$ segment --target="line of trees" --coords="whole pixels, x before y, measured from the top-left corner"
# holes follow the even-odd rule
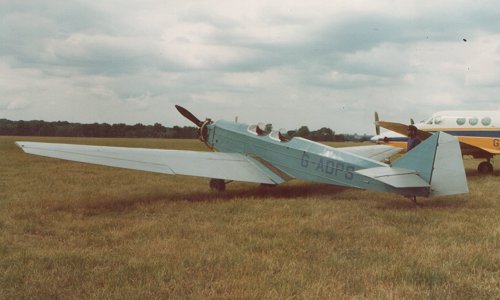
[[[5,119],[0,119],[0,135],[19,136],[51,136],[74,137],[117,137],[140,138],[173,138],[190,139],[197,138],[198,134],[198,128],[187,126],[182,127],[178,126],[166,127],[158,123],[151,125],[144,125],[140,123],[133,125],[128,125],[121,123],[117,124],[97,123],[88,124],[72,123],[66,121],[48,122],[39,120],[29,121],[13,121]],[[299,136],[316,141],[332,141],[369,140],[368,136],[362,136],[341,134],[337,135],[329,128],[324,127],[315,131],[310,131],[307,126],[303,126],[296,130],[292,130],[287,133],[289,137]],[[267,124],[266,129],[272,130],[272,124]]]
[[[140,123],[133,125],[128,125],[121,123],[111,125],[106,123],[94,123],[90,124],[72,123],[64,121],[50,122],[36,120],[32,121],[12,121],[5,119],[0,119],[0,135],[23,136],[52,136],[75,137],[119,137],[142,138],[197,138],[197,128],[193,127],[183,127],[175,126],[171,128],[165,127],[159,123],[152,125],[144,125]]]
[[[332,130],[330,128],[324,127],[318,130],[312,131],[311,132],[307,126],[302,126],[297,130],[292,130],[287,132],[288,137],[293,137],[297,136],[305,138],[310,140],[324,142],[332,141],[336,142],[355,141],[360,142],[369,141],[371,137],[367,135],[349,134],[337,134]]]

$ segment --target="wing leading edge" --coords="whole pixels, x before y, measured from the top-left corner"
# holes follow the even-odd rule
[[[375,124],[387,129],[398,133],[403,135],[408,136],[408,125],[398,123],[383,121],[377,121]],[[417,131],[417,135],[420,140],[425,140],[434,134],[432,134],[432,133],[418,129]]]
[[[495,155],[500,154],[500,152],[492,147],[491,140],[489,144],[481,141],[481,137],[480,139],[475,141],[469,137],[461,136],[463,137],[459,137],[460,143],[461,148],[464,155],[480,155],[484,155],[484,153],[495,154]],[[377,121],[376,124],[382,127],[406,136],[408,135],[407,130],[408,126],[400,123],[389,122],[383,121]],[[425,140],[433,135],[433,133],[425,131],[419,129],[417,131],[418,139]],[[485,140],[489,140],[486,137]]]
[[[252,158],[242,154],[171,150],[135,148],[98,146],[29,142],[20,141],[15,143],[26,153],[36,155],[93,164],[152,172],[176,175],[174,174],[193,176],[260,183],[273,184],[282,184],[285,180]]]

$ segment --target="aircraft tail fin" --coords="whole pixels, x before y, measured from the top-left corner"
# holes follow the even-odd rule
[[[420,144],[398,160],[393,163],[393,167],[415,170],[424,181],[430,184],[430,190],[429,197],[467,193],[468,189],[462,157],[459,143],[457,138],[443,132],[438,132]]]

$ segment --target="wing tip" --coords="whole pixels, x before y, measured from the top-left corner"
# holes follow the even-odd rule
[[[17,147],[21,148],[22,150],[24,148],[24,144],[23,143],[25,142],[20,141],[16,141],[15,143]]]

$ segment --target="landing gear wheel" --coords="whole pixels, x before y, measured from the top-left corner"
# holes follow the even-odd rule
[[[221,192],[225,191],[225,186],[226,184],[224,180],[222,179],[210,179],[210,183],[209,184],[210,188],[212,191]]]
[[[478,165],[478,169],[477,169],[480,174],[485,174],[492,173],[493,171],[493,165],[488,161],[483,161]]]

